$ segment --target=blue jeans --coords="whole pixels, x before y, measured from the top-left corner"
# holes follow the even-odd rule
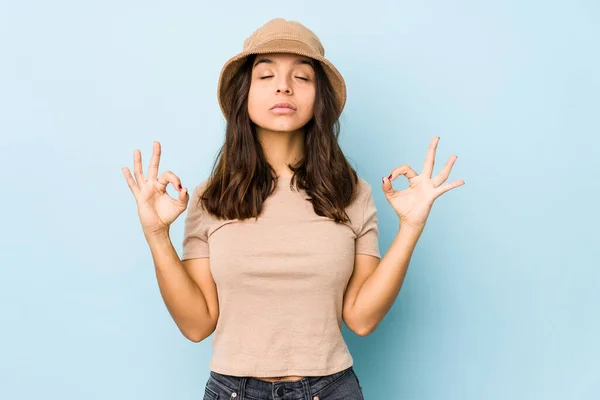
[[[210,371],[210,376],[205,387],[204,400],[364,400],[361,386],[352,366],[347,369],[330,375],[320,376],[308,376],[296,381],[287,381],[271,382],[249,377],[241,377],[226,375]]]

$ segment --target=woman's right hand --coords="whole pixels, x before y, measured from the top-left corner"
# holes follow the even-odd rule
[[[138,214],[146,237],[157,234],[168,233],[170,224],[186,209],[189,199],[187,188],[183,188],[179,179],[174,173],[167,171],[157,178],[161,151],[161,145],[156,140],[153,144],[153,152],[148,171],[147,179],[143,176],[141,151],[134,149],[134,168],[135,180],[126,166],[121,169],[134,196],[138,207]],[[166,187],[170,182],[179,192],[178,199],[173,199],[166,191]]]

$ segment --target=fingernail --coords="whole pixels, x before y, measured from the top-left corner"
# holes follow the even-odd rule
[[[392,174],[390,174],[388,178],[389,179],[391,180],[392,176]]]
[[[382,183],[386,182],[385,181],[383,176],[382,179]]]

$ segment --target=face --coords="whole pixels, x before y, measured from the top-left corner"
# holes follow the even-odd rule
[[[251,81],[248,100],[248,109],[250,118],[258,127],[273,131],[295,131],[303,127],[312,118],[315,99],[315,72],[312,66],[312,60],[307,57],[291,54],[278,54],[257,55],[252,68]]]

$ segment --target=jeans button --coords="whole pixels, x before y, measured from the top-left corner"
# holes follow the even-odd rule
[[[282,397],[284,393],[284,391],[283,387],[278,387],[280,388],[277,388],[276,392],[278,396]]]

